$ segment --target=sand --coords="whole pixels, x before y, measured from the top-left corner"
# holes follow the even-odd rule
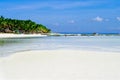
[[[35,34],[14,34],[10,33],[12,34],[6,33],[7,34],[3,33],[0,33],[0,39],[3,38],[20,38],[33,37],[44,37],[48,35]]]
[[[0,58],[0,71],[1,69],[0,76],[0,80],[120,80],[120,55],[119,53],[107,52],[89,51],[88,51],[76,50],[78,51],[72,50],[45,50],[41,51],[28,51],[16,53],[10,56]]]

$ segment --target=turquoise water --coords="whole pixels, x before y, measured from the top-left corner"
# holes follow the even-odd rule
[[[58,36],[60,37],[51,37],[35,38],[30,38],[14,39],[0,39],[0,54],[1,58],[3,56],[8,56],[14,53],[19,52],[31,50],[51,50],[62,49],[66,49],[71,50],[69,49],[78,50],[94,50],[99,51],[116,52],[120,52],[120,36],[66,36],[68,37],[62,36]]]

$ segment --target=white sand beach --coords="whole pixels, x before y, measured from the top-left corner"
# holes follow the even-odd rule
[[[6,33],[0,33],[0,39],[3,38],[20,38],[33,37],[43,37],[48,35],[35,34],[14,34],[10,33],[12,34]]]
[[[78,51],[72,50],[44,50],[40,51],[28,51],[16,53],[10,56],[0,58],[0,69],[1,67],[0,76],[0,80],[120,80],[120,54],[118,53],[106,52],[90,51],[86,51],[76,50]]]

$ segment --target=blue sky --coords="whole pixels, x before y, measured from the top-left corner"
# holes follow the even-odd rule
[[[40,23],[46,26],[52,30],[54,32],[73,32],[86,33],[84,32],[90,33],[94,32],[103,33],[120,33],[120,0],[0,0],[0,15],[1,15],[8,18],[23,19],[23,20],[30,19],[38,23]]]

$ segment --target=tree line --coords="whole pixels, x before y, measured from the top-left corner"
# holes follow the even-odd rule
[[[41,33],[48,33],[52,30],[49,29],[45,26],[41,24],[38,24],[30,20],[22,20],[7,18],[2,17],[4,16],[0,16],[0,33],[13,33],[20,34],[21,33],[26,34]]]

